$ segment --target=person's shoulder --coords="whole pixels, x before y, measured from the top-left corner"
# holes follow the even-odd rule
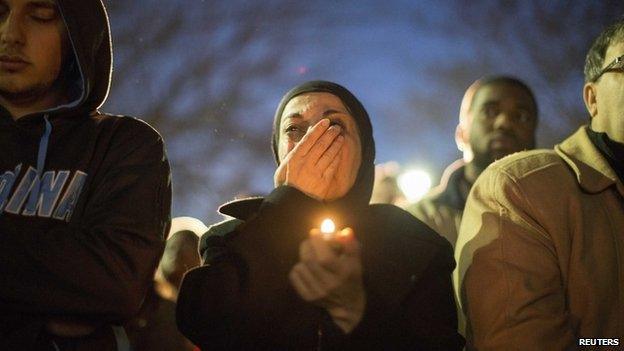
[[[408,205],[405,209],[412,214],[417,213],[424,212],[426,208],[437,207],[439,204],[441,195],[444,193],[436,187],[432,189],[420,199],[417,201]]]
[[[162,142],[162,137],[158,131],[147,122],[139,118],[126,115],[118,115],[99,112],[96,112],[90,115],[90,119],[96,124],[98,128],[108,129],[121,136],[123,135],[138,139],[143,141],[150,140]]]
[[[205,237],[216,236],[223,237],[231,233],[240,225],[245,221],[238,219],[227,219],[220,222],[213,224],[209,226],[206,232],[202,237],[207,236]]]
[[[479,178],[484,178],[491,177],[495,174],[502,173],[515,180],[548,176],[553,172],[558,172],[567,169],[567,165],[555,151],[550,149],[536,149],[514,153],[492,163],[483,173]]]
[[[435,216],[439,207],[444,206],[441,199],[443,192],[438,189],[434,188],[419,200],[404,207],[405,210],[419,219],[423,220],[428,219]]]
[[[530,198],[542,198],[546,193],[550,194],[568,191],[577,187],[575,174],[564,160],[553,150],[532,150],[512,154],[493,163],[483,171],[473,186],[471,193],[483,198],[507,199],[511,201],[524,201]]]
[[[475,201],[487,206],[501,206],[515,209],[514,213],[532,209],[549,207],[553,210],[566,208],[565,203],[578,197],[581,192],[576,175],[566,162],[553,150],[533,150],[514,154],[497,161],[488,167],[478,178],[471,190],[466,209],[474,205]],[[466,221],[466,212],[462,224]]]
[[[227,246],[226,242],[231,234],[234,233],[237,227],[245,221],[237,219],[226,219],[226,220],[210,225],[205,233],[201,237],[199,247],[200,256],[201,254],[205,261],[207,257],[206,255],[215,255],[215,249],[219,252]]]

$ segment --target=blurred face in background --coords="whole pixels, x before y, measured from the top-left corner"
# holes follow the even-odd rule
[[[175,233],[167,240],[165,249],[159,265],[160,274],[168,283],[172,285],[174,289],[178,289],[185,273],[189,270],[200,265],[201,261],[198,251],[198,245],[199,239],[197,235],[190,231],[180,231]]]
[[[282,113],[280,127],[278,145],[278,155],[281,162],[306,133],[308,129],[324,118],[329,118],[332,124],[338,124],[341,128],[341,135],[345,138],[340,155],[339,165],[325,200],[332,200],[340,198],[347,194],[355,182],[361,162],[361,145],[358,126],[341,100],[333,94],[322,92],[314,92],[297,95],[287,103]]]
[[[480,87],[474,96],[468,114],[470,119],[464,126],[460,134],[463,142],[472,154],[472,161],[483,168],[498,159],[515,152],[535,148],[535,132],[537,124],[537,109],[532,97],[525,89],[517,85],[505,82],[494,82]],[[466,124],[470,128],[465,128]]]

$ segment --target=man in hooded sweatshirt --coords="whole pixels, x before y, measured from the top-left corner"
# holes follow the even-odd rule
[[[119,326],[139,310],[161,254],[170,216],[170,173],[161,136],[144,122],[134,118],[102,114],[97,109],[104,103],[110,85],[112,60],[111,43],[107,14],[101,0],[0,0],[0,177],[0,311],[0,350],[121,350],[128,346],[124,330]]]

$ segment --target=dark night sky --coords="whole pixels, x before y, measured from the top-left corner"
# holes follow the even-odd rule
[[[169,146],[174,178],[174,215],[192,215],[209,222],[216,220],[215,207],[240,193],[263,193],[271,190],[273,166],[269,145],[272,114],[282,94],[292,86],[309,79],[328,79],[344,85],[357,95],[372,116],[378,150],[377,163],[395,160],[402,164],[425,168],[437,178],[445,166],[460,155],[454,146],[453,135],[463,90],[475,79],[488,74],[512,74],[524,80],[535,89],[541,113],[538,146],[550,147],[577,128],[586,119],[581,97],[584,56],[592,40],[602,28],[624,12],[622,1],[471,1],[358,1],[272,2],[273,11],[254,10],[250,1],[205,1],[191,0],[163,2],[152,0],[109,1],[116,59],[113,89],[104,110],[116,113],[133,114],[153,123],[163,134]],[[276,55],[274,66],[269,74],[255,74],[252,69],[239,81],[241,98],[235,106],[228,99],[219,105],[221,87],[232,82],[231,76],[257,57]],[[171,76],[186,71],[193,65],[209,64],[216,66],[176,98],[166,95]],[[206,120],[206,124],[180,132],[174,128],[191,108],[208,100],[217,102],[195,117]],[[255,39],[240,45],[226,45],[231,31],[249,26]],[[160,24],[166,28],[167,16],[179,16],[183,25],[174,21],[168,41],[149,33]],[[148,111],[154,100],[170,100],[170,112],[157,119]],[[227,184],[227,179],[241,172],[249,174],[239,185]],[[219,145],[205,146],[219,136]],[[249,135],[267,143],[251,142]],[[225,125],[235,125],[230,129],[221,129]],[[220,113],[212,114],[215,105]]]

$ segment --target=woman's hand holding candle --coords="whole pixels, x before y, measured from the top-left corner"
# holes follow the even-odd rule
[[[357,326],[363,316],[366,300],[362,277],[362,268],[360,246],[351,228],[345,228],[335,233],[330,239],[318,229],[311,230],[309,238],[300,244],[300,261],[294,266],[289,275],[292,284],[301,298],[327,310],[333,320],[344,332],[349,333]],[[336,251],[336,245],[342,248]]]

